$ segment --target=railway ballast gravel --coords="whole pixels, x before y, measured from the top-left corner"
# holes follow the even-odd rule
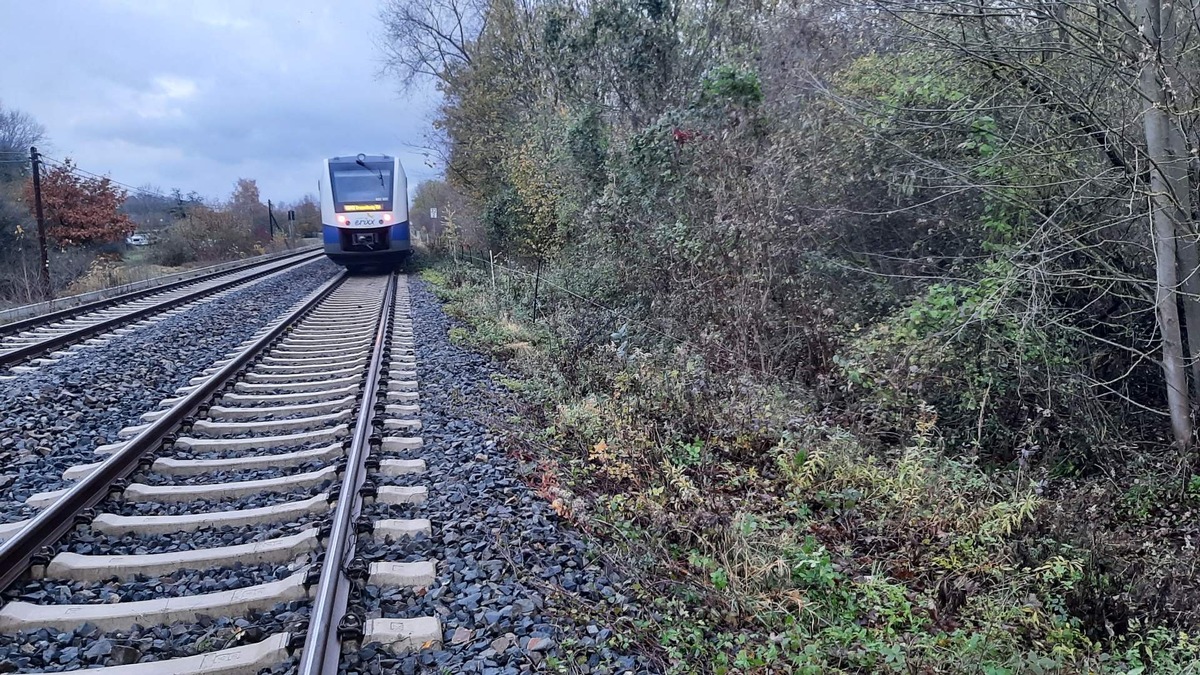
[[[87,489],[106,458],[141,457],[142,447],[151,449],[145,463],[118,486],[30,571],[33,576],[8,588],[0,615],[0,669],[34,672],[76,668],[81,665],[138,666],[137,672],[251,673],[285,659],[311,612],[307,588],[318,571],[319,531],[310,517],[327,513],[348,426],[341,421],[353,411],[355,382],[377,367],[363,360],[384,304],[380,291],[392,285],[392,278],[346,279],[343,275],[291,310],[288,322],[271,326],[233,349],[117,434],[125,440],[95,449],[90,462],[69,468],[66,476],[79,481],[73,494]],[[358,366],[356,377],[340,378],[339,365],[327,363],[329,351]],[[262,457],[255,448],[304,444],[298,453]],[[163,534],[191,544],[165,553],[154,551]],[[216,460],[194,459],[198,447],[228,455]],[[237,545],[222,541],[231,531],[248,543]],[[178,438],[162,436],[182,420]],[[69,502],[57,497],[46,517]],[[327,414],[309,415],[311,407],[334,408]],[[145,447],[147,437],[160,440]]]
[[[71,355],[0,384],[0,485],[3,489],[0,504],[0,523],[18,520],[32,514],[22,503],[32,493],[63,488],[62,471],[72,465],[94,460],[94,447],[115,441],[119,429],[137,422],[140,414],[151,408],[232,348],[275,319],[340,271],[331,262],[320,260],[200,303],[179,313],[94,346],[88,346]]]
[[[149,325],[21,377],[0,401],[17,407],[3,424],[21,440],[5,450],[15,462],[4,517],[9,521],[38,511],[23,498],[54,504],[37,522],[78,523],[39,557],[26,576],[4,590],[0,618],[0,672],[49,672],[138,664],[136,672],[275,673],[525,673],[564,663],[574,672],[605,674],[657,672],[654,662],[618,649],[613,626],[603,618],[638,614],[625,579],[520,478],[519,467],[483,420],[511,415],[493,363],[448,341],[450,322],[424,284],[404,277],[331,279],[331,266],[312,265]],[[76,485],[73,495],[108,486],[107,466],[133,466],[143,463],[86,513],[50,490]],[[296,326],[271,322],[287,312]]]
[[[506,418],[516,411],[502,408],[507,395],[493,377],[501,372],[488,358],[450,343],[448,333],[453,324],[423,281],[410,282],[419,382],[422,449],[383,455],[389,458],[425,458],[426,473],[386,478],[380,485],[428,485],[429,499],[420,505],[373,504],[367,512],[372,519],[424,517],[435,523],[431,536],[365,541],[359,553],[369,561],[437,559],[438,577],[429,588],[366,588],[367,616],[402,617],[439,616],[443,627],[443,650],[395,656],[379,645],[368,645],[347,657],[342,672],[385,673],[479,673],[512,674],[544,670],[547,656],[572,663],[575,672],[604,674],[656,672],[654,664],[612,646],[613,628],[602,623],[571,620],[571,604],[605,606],[603,614],[617,616],[637,613],[626,587],[629,581],[606,566],[601,555],[555,513],[548,503],[520,481],[516,464],[481,420]]]

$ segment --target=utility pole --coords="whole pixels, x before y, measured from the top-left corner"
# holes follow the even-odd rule
[[[40,160],[38,150],[34,145],[30,150],[30,159],[31,163],[38,237],[40,257],[40,277],[42,288],[43,299],[47,301],[53,299],[48,256],[48,251],[43,207],[41,193],[40,170]]]
[[[271,200],[268,200],[269,229],[269,235],[271,240],[273,240],[274,234],[275,220],[272,209],[272,204]]]

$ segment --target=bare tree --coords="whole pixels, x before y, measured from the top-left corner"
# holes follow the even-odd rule
[[[1168,92],[1159,67],[1165,57],[1164,48],[1169,44],[1163,40],[1163,7],[1160,0],[1141,0],[1138,4],[1142,37],[1145,42],[1138,89],[1148,106],[1142,117],[1148,156],[1152,163],[1150,174],[1150,205],[1157,278],[1156,311],[1162,336],[1163,368],[1167,386],[1167,399],[1175,442],[1183,446],[1191,444],[1191,424],[1189,412],[1187,373],[1185,367],[1178,306],[1178,268],[1177,223],[1183,223],[1185,218],[1179,203],[1172,195],[1179,180],[1168,173],[1176,163],[1171,120],[1168,111]]]
[[[1006,87],[974,105],[1008,125],[998,137],[1012,161],[1022,162],[1051,147],[1070,148],[1073,163],[1049,163],[1038,171],[1050,181],[1029,181],[1020,188],[1027,207],[1041,223],[1016,250],[1038,253],[1037,262],[1016,264],[1026,277],[1020,287],[1062,294],[1084,289],[1106,303],[1119,296],[1129,303],[1129,316],[1154,313],[1157,338],[1138,335],[1125,346],[1137,362],[1159,361],[1165,382],[1166,409],[1177,445],[1192,445],[1188,364],[1192,365],[1192,386],[1200,392],[1200,268],[1197,251],[1197,220],[1191,195],[1200,178],[1194,165],[1197,119],[1190,73],[1195,72],[1195,53],[1187,43],[1200,23],[1191,11],[1175,11],[1175,0],[1059,0],[934,0],[916,3],[876,0],[876,4],[904,22],[913,32],[961,62],[977,66]],[[971,185],[996,197],[990,184],[979,179],[978,166],[954,166],[954,158],[929,156],[921,161],[935,175],[952,176],[957,185]],[[1114,324],[1101,322],[1083,332],[1103,336]],[[1092,385],[1120,397],[1111,387],[1120,377]],[[1023,110],[1023,117],[1016,123],[1010,110]],[[1050,209],[1055,193],[1066,199]],[[1151,343],[1162,356],[1151,357]],[[1008,107],[991,104],[1004,99]]]
[[[385,40],[382,47],[387,56],[383,72],[396,76],[404,88],[409,88],[422,77],[429,77],[445,83],[454,69],[471,64],[475,38],[484,28],[487,4],[484,0],[387,0],[380,14],[385,30]]]
[[[37,144],[44,138],[45,128],[27,113],[13,108],[6,108],[0,101],[0,153],[27,153],[30,147]]]
[[[1143,122],[1147,153],[1151,163],[1149,197],[1157,275],[1156,311],[1162,336],[1163,368],[1167,386],[1167,399],[1175,441],[1182,446],[1190,445],[1192,432],[1183,346],[1178,308],[1180,287],[1193,296],[1184,302],[1193,367],[1200,373],[1200,360],[1196,352],[1200,344],[1200,300],[1191,293],[1198,288],[1196,245],[1188,233],[1192,228],[1187,166],[1188,159],[1183,136],[1178,130],[1171,115],[1172,91],[1165,70],[1172,63],[1177,31],[1172,0],[1140,0],[1136,7],[1140,15],[1134,21],[1140,27],[1142,60],[1137,89],[1146,105]]]

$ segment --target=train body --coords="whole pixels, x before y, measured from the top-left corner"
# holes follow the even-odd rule
[[[332,261],[351,269],[394,267],[403,262],[411,253],[408,213],[406,176],[399,160],[391,156],[360,154],[356,156],[326,158],[319,183],[324,247],[327,255]]]

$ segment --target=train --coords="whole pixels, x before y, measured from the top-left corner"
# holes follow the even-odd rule
[[[328,258],[351,271],[360,271],[374,268],[395,269],[411,255],[407,184],[405,172],[399,159],[388,155],[370,155],[361,153],[354,156],[340,156],[326,159],[319,183],[324,249]]]

